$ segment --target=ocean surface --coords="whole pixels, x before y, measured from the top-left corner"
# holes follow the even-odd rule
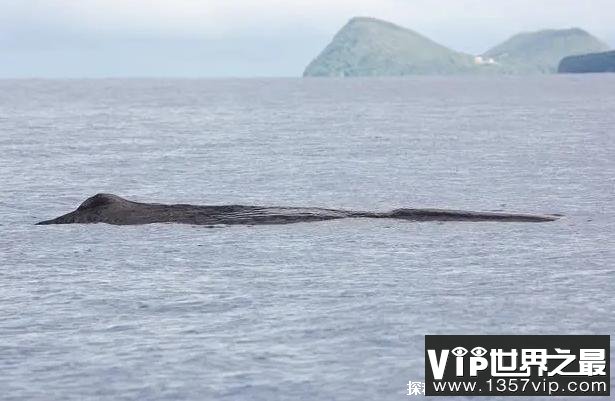
[[[424,334],[615,334],[615,75],[529,77],[430,77],[393,79],[100,80],[0,80],[0,400],[408,400],[406,382],[424,380]],[[427,207],[565,214],[555,223],[413,222],[357,219],[272,226],[201,227],[167,224],[136,226],[84,225],[34,226],[36,222],[70,212],[88,197],[102,191],[144,202],[310,206],[382,211],[400,207]]]

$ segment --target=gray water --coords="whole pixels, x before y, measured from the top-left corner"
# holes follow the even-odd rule
[[[615,283],[615,75],[585,76],[365,79],[173,80],[132,80],[0,81],[0,398],[4,400],[407,400],[406,383],[424,378],[423,341],[424,334],[615,334]],[[276,226],[198,227],[162,224],[122,227],[103,225],[33,226],[38,221],[64,214],[98,191],[147,202],[316,206],[382,211],[399,207],[430,207],[565,214],[565,218],[553,223],[412,222],[358,219]]]

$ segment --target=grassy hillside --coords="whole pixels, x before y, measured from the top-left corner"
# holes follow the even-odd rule
[[[476,69],[472,56],[453,51],[415,32],[390,23],[372,18],[357,17],[350,20],[335,36],[332,41],[315,60],[310,63],[304,72],[304,76],[390,76],[414,74],[449,74],[470,72]]]
[[[575,28],[563,30],[545,30],[527,33],[522,33],[514,36],[486,52],[483,56],[493,58],[499,65],[503,72],[512,73],[555,73],[561,60],[567,56],[604,51],[608,50],[608,46],[582,29]]]

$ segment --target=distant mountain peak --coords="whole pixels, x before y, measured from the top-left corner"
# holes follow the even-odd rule
[[[515,35],[498,45],[487,51],[484,56],[492,58],[503,66],[506,72],[535,73],[555,73],[561,60],[565,57],[572,55],[604,51],[608,50],[608,46],[581,28],[574,27],[566,29],[548,29],[530,32],[525,32]]]
[[[370,23],[370,22],[386,24],[393,25],[397,26],[397,25],[391,22],[373,17],[367,16],[356,16],[351,18],[348,22],[349,23]]]
[[[354,17],[347,22],[336,34],[329,45],[309,64],[305,71],[304,76],[342,76],[430,74],[436,73],[449,74],[473,68],[473,56],[456,52],[414,31],[389,22],[370,17]]]
[[[390,22],[371,17],[358,16],[350,19],[335,35],[330,43],[305,69],[304,76],[393,76],[417,74],[435,74],[500,73],[508,74],[543,73],[556,73],[560,60],[567,56],[608,50],[608,46],[579,27],[564,29],[548,29],[517,34],[481,55],[474,56],[458,52],[444,46],[412,30]]]

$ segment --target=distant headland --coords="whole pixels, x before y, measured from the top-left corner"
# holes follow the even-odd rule
[[[556,73],[561,60],[569,56],[603,52],[610,49],[607,45],[584,30],[577,28],[558,30],[545,30],[518,34],[480,55],[471,55],[450,49],[416,32],[389,22],[367,17],[355,17],[350,20],[334,37],[329,45],[308,65],[304,72],[304,77],[327,76],[393,76],[416,75],[489,74],[545,74]]]
[[[558,72],[563,73],[592,73],[615,72],[615,51],[611,51],[607,52],[595,53],[567,57],[562,60],[559,65]]]

